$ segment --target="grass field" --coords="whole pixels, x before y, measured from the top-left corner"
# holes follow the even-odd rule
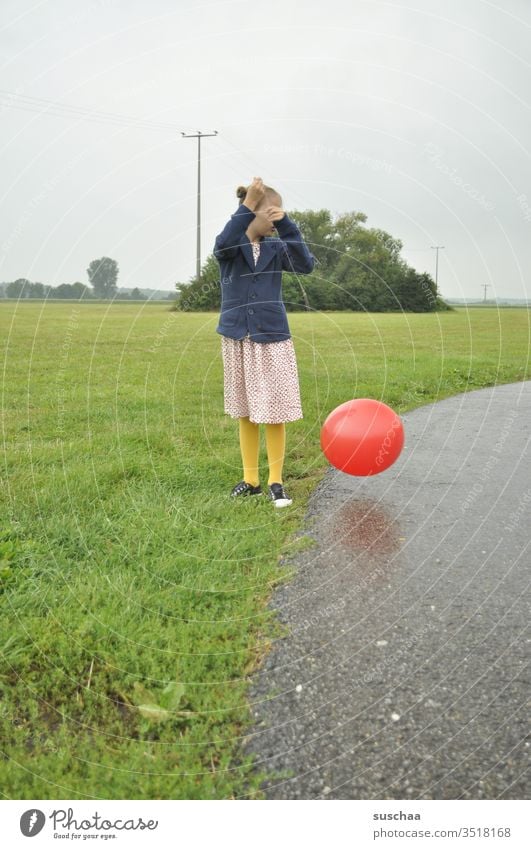
[[[376,397],[400,412],[470,389],[529,379],[530,322],[528,309],[485,309],[426,315],[336,313],[288,315],[298,359],[304,419],[288,425],[284,479],[295,504],[276,512],[266,499],[229,500],[230,487],[242,478],[236,421],[224,415],[220,336],[215,333],[217,314],[173,314],[165,304],[3,303],[1,309],[2,336],[5,340],[2,391],[3,464],[0,537],[1,619],[0,716],[3,756],[0,779],[4,797],[45,799],[118,798],[177,799],[260,797],[259,785],[266,772],[241,755],[240,741],[253,719],[245,698],[250,673],[282,630],[266,606],[274,585],[290,577],[289,557],[305,543],[299,536],[308,496],[329,467],[318,446],[321,423],[335,406],[353,397]],[[262,432],[261,483],[268,483],[265,444]]]

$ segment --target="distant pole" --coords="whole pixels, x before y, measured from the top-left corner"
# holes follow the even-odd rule
[[[183,132],[181,132],[181,136],[188,138],[197,138],[198,142],[198,158],[197,181],[197,237],[196,270],[196,279],[199,281],[201,269],[201,210],[200,206],[201,176],[201,172],[200,168],[201,164],[201,146],[200,148],[201,137],[216,136],[219,131],[214,131],[214,133],[210,134],[201,133],[199,130],[197,134],[191,134],[187,135]]]
[[[436,290],[438,293],[438,261],[439,249],[444,249],[445,246],[431,246],[431,248],[436,250],[436,271],[435,276]]]
[[[484,297],[483,301],[486,302],[487,298],[486,297],[486,291],[487,287],[490,287],[490,284],[481,284],[484,289]]]

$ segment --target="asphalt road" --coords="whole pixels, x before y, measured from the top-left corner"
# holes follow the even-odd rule
[[[405,443],[401,456],[390,469],[369,478],[352,477],[331,468],[312,496],[304,530],[317,544],[288,560],[298,570],[290,583],[277,589],[271,603],[291,633],[276,642],[252,682],[250,696],[257,724],[244,743],[244,753],[255,752],[257,765],[272,777],[262,785],[268,799],[529,799],[529,646],[529,585],[531,554],[531,381],[469,392],[404,413]]]

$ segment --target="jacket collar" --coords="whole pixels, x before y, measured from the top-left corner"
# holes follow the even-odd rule
[[[251,270],[258,273],[264,269],[273,258],[276,252],[276,243],[280,240],[274,239],[269,239],[265,238],[260,241],[260,254],[255,268],[253,250],[250,239],[244,233],[241,245],[242,252]]]

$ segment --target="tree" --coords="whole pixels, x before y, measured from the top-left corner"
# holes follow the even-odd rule
[[[72,297],[80,300],[83,299],[88,299],[92,298],[92,293],[88,286],[87,286],[80,281],[75,281],[71,286],[72,293]]]
[[[46,294],[46,290],[44,286],[41,282],[35,282],[31,284],[30,297],[35,298],[44,298]],[[48,289],[50,287],[45,287]]]
[[[99,298],[103,298],[107,299],[115,296],[117,291],[118,265],[116,261],[106,256],[91,262],[87,272],[90,282],[93,287],[95,296]]]
[[[305,291],[311,310],[400,311],[428,312],[444,308],[431,276],[426,273],[419,274],[401,258],[402,242],[384,230],[366,227],[367,216],[361,211],[346,212],[333,219],[328,209],[289,212],[290,217],[296,222],[307,245],[316,258],[317,264],[309,276],[284,271],[282,279],[282,297],[288,311],[306,309]],[[194,311],[217,310],[220,306],[219,264],[212,253],[203,267],[199,280],[192,278],[192,283],[176,285],[180,296],[175,309]]]
[[[30,294],[30,289],[31,285],[30,281],[24,278],[20,278],[10,283],[9,282],[6,288],[6,295],[10,298],[28,298]]]
[[[93,297],[90,289],[81,282],[77,281],[72,284],[63,284],[51,289],[50,294],[52,298],[75,300],[79,300]]]
[[[189,284],[177,284],[179,298],[176,304],[176,309],[182,311],[207,311],[219,309],[221,297],[220,292],[220,268],[217,260],[213,253],[207,258],[198,280],[194,274]]]
[[[305,242],[318,261],[322,274],[326,274],[329,268],[333,267],[336,260],[336,253],[332,236],[333,224],[330,211],[323,209],[318,211],[292,212],[290,216],[298,226]]]
[[[295,212],[289,214],[296,222],[305,240],[318,262],[312,274],[304,277],[284,273],[283,278],[283,291],[287,309],[300,309],[304,306],[300,282],[303,286],[313,309],[387,311],[409,310],[414,311],[433,311],[441,308],[441,302],[437,295],[435,284],[429,274],[419,274],[399,256],[404,243],[382,229],[365,227],[367,216],[359,211],[340,214],[334,222],[328,210]]]

